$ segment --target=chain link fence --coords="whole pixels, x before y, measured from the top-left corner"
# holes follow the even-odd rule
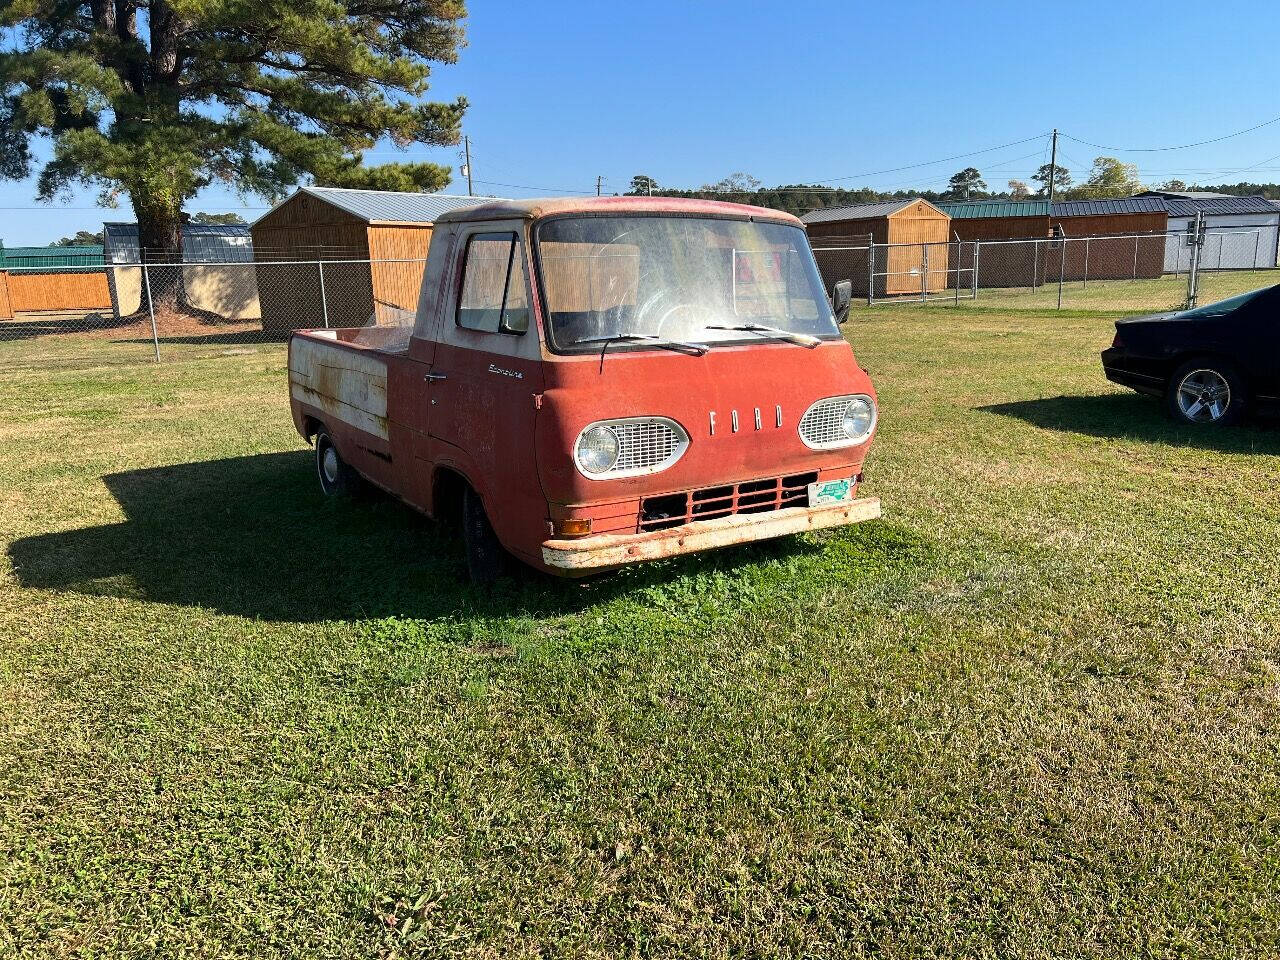
[[[1206,228],[1197,252],[1193,231],[1109,236],[900,244],[817,244],[813,251],[828,290],[844,278],[853,281],[855,297],[870,305],[950,302],[978,309],[1009,310],[1095,310],[1111,312],[1150,312],[1177,309],[1191,303],[1205,303],[1280,282],[1277,228]]]
[[[425,259],[274,259],[257,252],[253,260],[160,262],[7,261],[0,271],[0,366],[38,366],[61,362],[91,364],[266,349],[284,343],[292,329],[367,326],[371,337],[405,337],[414,323]],[[1202,230],[1199,245],[1192,242],[1193,231],[1113,236],[910,244],[818,243],[813,252],[828,289],[844,278],[853,281],[855,297],[868,305],[949,303],[974,309],[1043,311],[1065,309],[1139,313],[1175,309],[1190,303],[1206,303],[1279,282],[1276,228]]]
[[[0,274],[0,366],[37,365],[55,362],[123,362],[237,351],[284,343],[295,328],[354,327],[409,329],[413,326],[426,260],[359,260],[115,263],[94,266],[8,267]]]

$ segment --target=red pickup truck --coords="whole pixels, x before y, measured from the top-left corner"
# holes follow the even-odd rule
[[[836,326],[848,314],[849,284],[840,282],[829,302],[800,221],[780,211],[708,201],[618,197],[493,202],[445,214],[435,224],[414,327],[298,331],[289,342],[291,410],[298,432],[313,445],[322,490],[336,495],[365,479],[431,516],[460,515],[470,574],[481,583],[498,575],[505,552],[549,573],[576,577],[641,561],[857,522],[880,516],[880,501],[855,495],[878,417],[874,390]]]

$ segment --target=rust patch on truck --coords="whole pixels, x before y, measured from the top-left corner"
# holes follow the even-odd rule
[[[698,522],[666,530],[640,534],[608,534],[577,539],[549,540],[543,543],[543,560],[549,567],[569,575],[613,568],[636,562],[657,559],[877,519],[882,513],[879,498],[862,498],[827,507],[795,507],[769,513],[737,515]]]
[[[386,361],[316,339],[298,336],[293,339],[290,355],[290,390],[294,398],[318,409],[327,415],[384,440],[389,438],[387,406],[387,368]]]

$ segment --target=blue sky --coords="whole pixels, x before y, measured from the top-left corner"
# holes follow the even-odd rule
[[[1202,3],[1079,3],[1045,9],[1034,3],[852,3],[656,2],[643,5],[474,1],[458,64],[435,69],[432,98],[468,97],[476,192],[509,197],[593,191],[600,175],[606,192],[625,192],[632,173],[647,173],[664,185],[695,187],[742,170],[769,184],[823,181],[845,186],[938,188],[963,165],[977,165],[993,188],[1028,176],[1048,155],[1048,130],[1061,129],[1060,161],[1080,176],[1100,153],[1138,163],[1143,181],[1280,181],[1280,123],[1192,149],[1145,152],[1106,151],[1077,141],[1120,147],[1175,146],[1222,136],[1280,116],[1274,7],[1261,1],[1217,4],[1210,14]],[[32,182],[0,184],[0,237],[7,245],[42,244],[111,219],[131,219],[130,210],[95,210],[92,190],[51,205],[36,204]],[[212,189],[187,206],[189,210],[237,210],[252,221],[268,204]],[[373,150],[369,163],[420,157],[459,167],[460,148],[387,148]],[[1003,149],[907,170],[877,173],[1006,144]],[[448,192],[466,193],[458,175]]]

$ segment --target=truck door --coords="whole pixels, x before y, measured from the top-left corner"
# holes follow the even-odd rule
[[[529,267],[521,222],[468,225],[459,237],[451,302],[441,320],[438,344],[428,377],[430,404],[428,427],[434,460],[459,470],[479,493],[499,538],[512,551],[530,553],[545,535],[546,504],[539,484],[534,455],[535,398],[542,393],[541,348],[530,308]]]

